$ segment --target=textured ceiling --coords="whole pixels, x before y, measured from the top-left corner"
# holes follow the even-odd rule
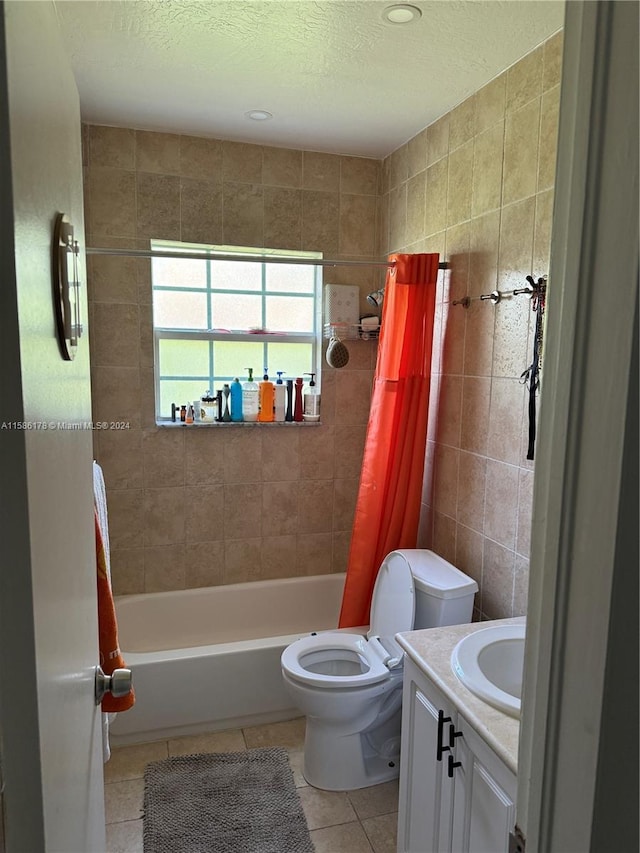
[[[391,3],[372,0],[178,0],[54,0],[79,90],[83,120],[95,123],[183,133],[345,154],[384,157],[562,27],[564,3],[557,0],[438,0],[412,0],[424,13],[417,22],[401,27],[383,21],[382,10]],[[244,118],[245,111],[262,108],[273,113],[273,119],[260,123]]]

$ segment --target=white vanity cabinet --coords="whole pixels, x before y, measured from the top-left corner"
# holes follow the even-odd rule
[[[409,658],[405,658],[398,833],[398,853],[507,853],[509,833],[515,822],[516,777],[467,722],[456,707]]]

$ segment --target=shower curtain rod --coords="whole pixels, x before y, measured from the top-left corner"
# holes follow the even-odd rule
[[[180,252],[109,248],[95,247],[86,247],[86,255],[102,255],[121,256],[139,258],[160,258],[201,260],[212,258],[223,261],[240,261],[322,266],[368,266],[395,267],[395,261],[360,261],[315,259],[262,255],[218,254],[212,255],[201,252]],[[439,264],[439,269],[448,269],[448,263],[444,262]]]

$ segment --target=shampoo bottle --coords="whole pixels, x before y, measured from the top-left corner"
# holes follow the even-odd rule
[[[243,420],[249,422],[256,422],[258,419],[259,405],[259,388],[257,383],[253,381],[253,368],[245,368],[248,372],[248,380],[242,384],[243,396]]]
[[[231,420],[234,422],[242,422],[243,418],[243,390],[238,378],[236,377],[232,382],[230,391],[231,397]]]
[[[303,419],[306,421],[318,421],[320,417],[320,395],[317,391],[315,380],[315,373],[304,374],[311,377],[307,391],[303,394]]]
[[[293,380],[287,380],[286,385],[287,398],[285,420],[287,422],[293,422]]]
[[[285,422],[286,402],[286,389],[282,379],[282,372],[278,370],[278,378],[275,385],[274,393],[275,397],[274,402],[274,420],[277,422]]]
[[[274,384],[269,379],[266,366],[263,377],[263,381],[259,383],[259,403],[260,409],[258,417],[258,421],[263,422],[273,422],[274,418]]]
[[[294,411],[293,420],[298,422],[303,420],[303,401],[302,397],[303,379],[302,377],[297,377],[295,381],[295,392]]]

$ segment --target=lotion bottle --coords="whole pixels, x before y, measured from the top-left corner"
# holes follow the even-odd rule
[[[245,368],[248,372],[248,380],[242,384],[243,394],[243,417],[246,422],[255,422],[258,420],[259,404],[259,388],[257,383],[253,381],[253,368]]]
[[[306,421],[318,421],[320,418],[320,394],[317,392],[315,380],[315,373],[303,374],[311,377],[308,388],[303,396],[303,419]]]
[[[274,384],[269,379],[266,366],[263,377],[263,381],[259,383],[259,403],[260,409],[258,417],[258,422],[273,422],[274,418]]]
[[[286,389],[282,379],[282,371],[278,371],[278,378],[275,385],[274,394],[275,401],[274,404],[274,420],[277,422],[285,422],[286,398]]]

